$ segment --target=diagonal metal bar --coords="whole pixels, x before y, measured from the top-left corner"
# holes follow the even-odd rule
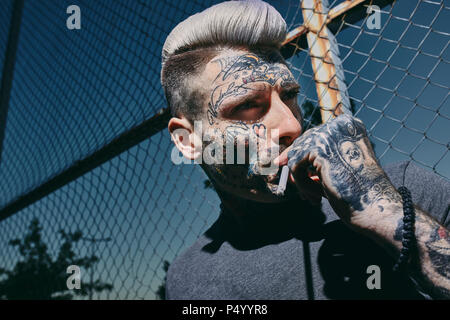
[[[348,27],[344,23],[344,18],[347,23],[352,23],[359,21],[366,13],[366,9],[368,5],[376,5],[382,8],[396,1],[397,0],[348,0],[330,9],[327,21],[327,26],[333,33],[340,29],[342,30]],[[300,49],[307,49],[308,45],[306,40],[306,36],[308,29],[304,24],[290,31],[282,45],[281,52],[284,58],[287,59],[293,55]]]
[[[35,202],[68,183],[99,166],[109,160],[137,144],[157,133],[165,128],[170,117],[170,113],[168,109],[162,109],[157,114],[140,125],[124,133],[115,139],[105,147],[99,150],[82,160],[76,162],[69,168],[28,193],[15,200],[0,210],[0,222],[20,210]]]

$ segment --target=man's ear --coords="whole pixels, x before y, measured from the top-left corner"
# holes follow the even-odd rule
[[[189,120],[184,117],[179,118],[177,117],[172,117],[169,121],[168,125],[168,129],[171,136],[172,140],[175,144],[178,150],[188,159],[192,160],[196,159],[201,156],[202,150],[201,152],[202,146],[201,137],[197,136],[193,126]]]

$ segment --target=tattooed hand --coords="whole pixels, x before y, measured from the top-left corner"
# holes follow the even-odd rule
[[[295,140],[288,154],[288,165],[294,177],[299,192],[310,196],[313,193],[327,197],[335,212],[346,222],[352,223],[356,213],[364,212],[369,208],[375,207],[383,212],[385,204],[392,202],[400,202],[401,198],[379,165],[374,154],[363,124],[359,119],[346,115],[342,115],[321,126],[311,129]],[[313,182],[308,176],[308,170],[312,164],[320,179],[320,183]]]
[[[372,149],[362,121],[344,114],[325,124],[310,130],[295,140],[288,153],[288,164],[300,192],[310,198],[313,193],[326,196],[334,210],[344,222],[354,229],[368,236],[387,249],[396,260],[402,247],[401,231],[403,227],[403,210],[402,199],[378,163]],[[424,291],[436,298],[450,299],[450,241],[448,229],[441,225],[420,208],[415,206],[416,221],[415,226],[415,250],[412,251],[408,266],[409,272]],[[312,165],[319,176],[320,183],[313,182],[308,176],[308,169]]]

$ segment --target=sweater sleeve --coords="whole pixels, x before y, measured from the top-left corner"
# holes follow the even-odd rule
[[[450,218],[449,214],[450,206],[450,181],[442,177],[430,170],[426,170],[410,161],[407,161],[385,166],[385,171],[396,188],[403,185],[411,191],[413,202],[422,209],[428,213],[444,226],[448,228],[450,225]]]

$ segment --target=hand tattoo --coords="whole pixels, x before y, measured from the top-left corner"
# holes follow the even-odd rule
[[[350,205],[353,210],[369,212],[369,215],[356,215],[360,217],[350,221],[350,225],[356,225],[382,245],[389,243],[386,248],[397,255],[401,247],[403,223],[402,199],[379,165],[371,148],[364,126],[360,120],[349,116],[343,115],[321,126],[309,130],[294,142],[288,156],[289,160],[288,165],[295,176],[302,172],[309,163],[315,163],[315,167],[320,168],[321,179],[328,196],[330,203],[341,218],[347,218],[348,209],[340,204]],[[421,208],[415,207],[416,212],[415,233],[417,244],[411,254],[409,273],[434,297],[450,298],[450,240],[448,230],[426,214]],[[372,210],[364,210],[372,205],[375,215],[371,214]],[[338,206],[333,206],[333,202],[339,202]],[[351,216],[355,211],[349,210]]]
[[[362,211],[371,204],[383,200],[390,202],[401,202],[400,197],[379,165],[371,148],[364,125],[359,119],[346,115],[342,115],[323,125],[309,130],[294,141],[292,149],[288,154],[289,160],[288,164],[292,172],[296,170],[299,163],[306,159],[309,155],[313,155],[317,161],[321,164],[323,181],[329,181],[337,198],[343,200],[357,211]]]

